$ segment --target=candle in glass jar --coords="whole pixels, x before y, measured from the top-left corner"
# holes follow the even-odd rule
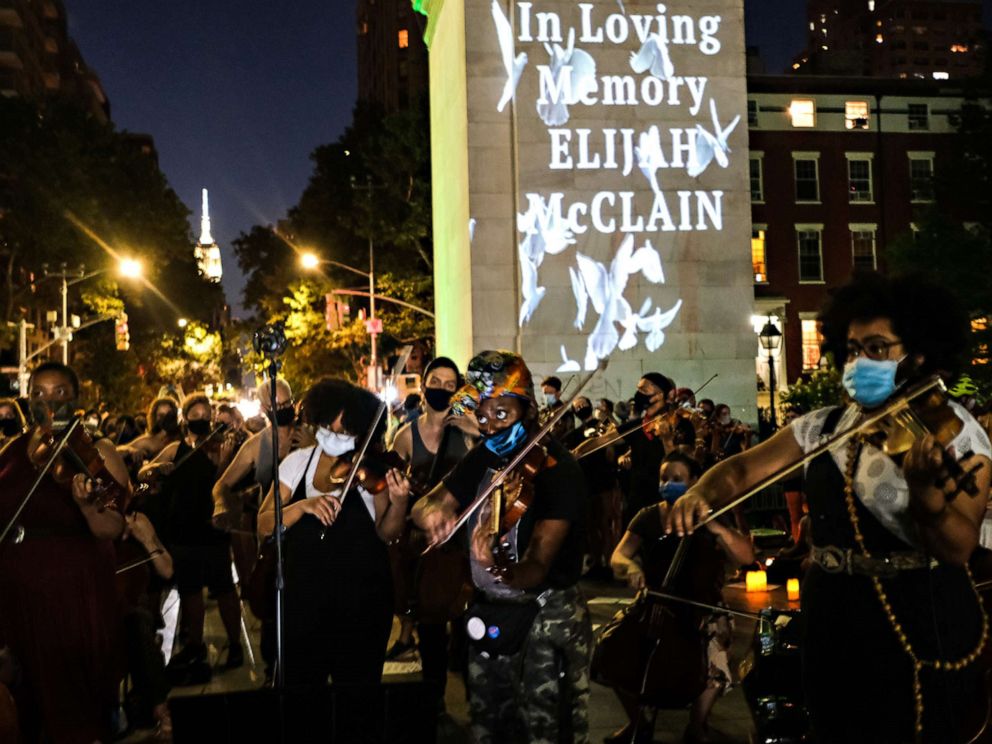
[[[746,574],[746,592],[762,592],[767,590],[767,575],[765,571],[760,570],[758,571],[748,571]]]
[[[787,592],[788,600],[792,601],[800,599],[800,583],[798,578],[791,578],[787,580]]]

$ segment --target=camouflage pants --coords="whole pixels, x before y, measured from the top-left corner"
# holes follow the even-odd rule
[[[562,741],[583,744],[589,741],[588,706],[590,691],[589,669],[592,633],[587,605],[579,590],[574,587],[564,590],[553,590],[546,604],[538,613],[523,648],[512,656],[485,658],[472,645],[469,652],[468,681],[473,741],[477,744],[516,744],[557,744]]]

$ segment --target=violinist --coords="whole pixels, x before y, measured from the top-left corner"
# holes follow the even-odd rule
[[[426,406],[424,413],[398,430],[392,448],[409,464],[411,473],[427,489],[437,484],[471,448],[478,433],[468,417],[453,417],[450,412],[451,397],[463,382],[457,364],[447,357],[439,357],[428,363],[423,376],[423,393]],[[408,532],[391,550],[394,568],[394,583],[396,590],[396,610],[402,614],[400,635],[387,655],[387,659],[396,659],[415,648],[412,637],[415,619],[424,679],[433,685],[442,703],[447,677],[447,619],[417,617],[420,590],[441,578],[430,574],[435,565],[433,556],[422,560],[420,554],[427,544],[412,543]],[[448,560],[464,562],[464,553],[449,552]],[[458,593],[459,587],[452,586],[450,592]]]
[[[468,685],[473,740],[478,743],[555,741],[566,740],[569,732],[576,742],[588,742],[589,657],[591,632],[588,609],[577,585],[581,572],[587,501],[582,473],[573,457],[554,438],[547,439],[545,465],[527,485],[519,474],[511,474],[501,491],[509,498],[529,484],[533,489],[533,501],[505,539],[515,546],[516,562],[496,567],[486,506],[471,529],[472,577],[477,589],[476,607],[482,603],[517,623],[519,635],[516,652],[490,654],[477,645],[470,647]],[[456,412],[473,410],[483,439],[432,492],[415,503],[412,518],[437,543],[450,535],[459,512],[475,499],[488,478],[526,445],[529,437],[537,431],[537,409],[531,374],[521,356],[508,351],[485,351],[469,361],[466,384],[455,397]]]
[[[561,379],[556,376],[549,376],[542,381],[541,385],[545,406],[539,410],[539,422],[541,426],[557,413],[564,404],[561,398],[563,385]],[[552,431],[552,435],[560,441],[575,428],[574,419],[570,412],[561,418]]]
[[[179,419],[179,406],[175,399],[168,397],[159,397],[153,401],[149,407],[147,415],[149,430],[129,443],[118,448],[120,453],[132,465],[135,473],[146,461],[155,457],[169,444],[178,441],[182,436]]]
[[[631,404],[633,419],[620,429],[625,434],[624,439],[631,449],[619,459],[620,467],[631,472],[625,512],[626,522],[643,507],[655,503],[657,494],[657,481],[659,469],[667,450],[663,438],[656,433],[656,428],[647,422],[667,406],[674,384],[670,379],[657,372],[649,372],[640,379]]]
[[[877,438],[858,435],[806,465],[805,491],[811,516],[812,564],[803,584],[803,680],[815,742],[945,742],[969,740],[983,724],[989,700],[980,653],[986,641],[987,622],[965,565],[978,543],[979,529],[988,499],[992,446],[975,420],[958,404],[949,401],[939,412],[946,420],[940,431],[917,437],[900,461],[883,453]],[[810,412],[756,447],[716,465],[672,507],[666,528],[681,534],[691,532],[713,508],[727,504],[759,480],[783,469],[833,435],[854,428],[868,414],[879,410],[915,380],[936,373],[953,377],[969,344],[969,324],[951,292],[923,278],[860,275],[835,292],[820,315],[824,349],[844,363],[843,382],[851,403]],[[975,478],[973,485],[951,472],[954,459]]]
[[[24,416],[16,400],[9,398],[0,398],[0,450],[2,450],[3,446],[17,437],[27,428],[27,423]]]
[[[336,685],[359,696],[350,712],[367,719],[375,714],[370,696],[380,681],[392,620],[392,585],[386,543],[397,538],[405,525],[408,494],[390,486],[372,494],[356,482],[349,494],[340,493],[351,467],[351,456],[374,422],[380,403],[375,395],[341,379],[325,378],[314,384],[306,394],[302,407],[305,420],[316,428],[317,445],[293,451],[279,465],[279,487],[285,531],[285,677],[287,685],[326,685],[329,674]],[[264,537],[274,532],[274,487],[263,500],[258,519],[259,536]],[[380,421],[371,440],[381,444],[385,421]]]
[[[611,564],[618,578],[626,579],[632,588],[638,591],[645,588],[658,589],[667,566],[660,565],[654,545],[664,537],[665,523],[671,504],[696,483],[702,473],[699,463],[679,451],[666,456],[660,471],[659,502],[641,510],[632,520],[611,559]],[[711,741],[707,733],[707,720],[716,700],[731,689],[732,679],[729,652],[733,634],[732,622],[727,615],[715,611],[699,619],[707,660],[707,686],[691,706],[689,723],[682,740],[688,744]],[[749,539],[726,521],[716,520],[705,526],[708,532],[706,544],[718,563],[710,575],[717,577],[717,585],[694,587],[694,595],[690,598],[719,605],[721,601],[725,562],[728,558],[734,567],[754,562],[754,549]],[[610,744],[634,741],[634,726],[640,712],[637,699],[617,689],[618,695],[631,721],[627,725],[606,740]],[[636,742],[654,740],[648,722],[644,720],[638,728]]]
[[[212,486],[231,453],[223,442],[216,448],[200,445],[208,441],[219,441],[212,428],[213,411],[208,397],[202,394],[191,394],[184,399],[182,409],[186,432],[184,439],[167,446],[139,471],[138,477],[141,482],[162,483],[160,531],[172,554],[184,625],[187,633],[185,646],[171,659],[169,668],[177,682],[197,679],[207,659],[207,649],[203,639],[205,608],[203,592],[205,587],[215,596],[228,640],[228,652],[224,669],[234,669],[244,664],[244,656],[240,638],[241,620],[240,604],[233,584],[229,535],[213,526],[211,519],[213,511]]]
[[[44,478],[18,520],[23,530],[21,542],[6,541],[0,549],[0,634],[23,669],[23,684],[15,691],[23,740],[78,744],[111,740],[111,717],[117,702],[119,619],[114,577],[115,563],[113,540],[122,533],[129,482],[124,464],[108,439],[89,443],[77,426],[72,451],[91,461],[102,460],[101,481],[113,480],[123,493],[111,505],[98,498],[97,482],[81,473],[73,475],[64,454]],[[71,368],[56,362],[45,362],[35,369],[28,382],[34,425],[0,451],[0,526],[6,526],[49,457],[37,457],[50,436],[58,439],[72,417],[79,391],[78,378]]]

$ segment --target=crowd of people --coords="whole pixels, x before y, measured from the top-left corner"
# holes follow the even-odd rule
[[[735,681],[729,654],[733,632],[720,592],[728,575],[756,558],[742,510],[709,516],[762,479],[801,459],[929,374],[952,375],[964,346],[951,299],[926,283],[869,276],[842,289],[821,316],[826,347],[843,366],[848,404],[804,413],[761,443],[727,404],[704,398],[659,371],[643,374],[627,401],[567,393],[573,380],[536,379],[519,353],[484,350],[465,365],[440,356],[425,367],[419,391],[389,413],[376,395],[338,378],[320,379],[297,401],[287,380],[258,385],[262,416],[245,422],[237,408],[199,393],[155,398],[144,415],[80,408],[80,383],[71,367],[48,361],[33,371],[25,400],[0,399],[0,703],[0,732],[18,730],[21,742],[109,742],[120,732],[122,708],[135,725],[154,725],[160,741],[171,737],[168,691],[244,665],[243,598],[262,622],[261,650],[270,683],[278,662],[289,686],[334,685],[342,697],[341,741],[374,740],[382,712],[375,703],[385,661],[418,653],[434,709],[442,714],[449,667],[462,669],[469,697],[472,739],[477,742],[588,742],[590,679],[612,684],[631,720],[606,742],[651,742],[656,708],[677,704],[691,709],[685,742],[709,742],[708,713]],[[813,734],[823,742],[945,741],[980,684],[988,625],[967,570],[987,501],[992,448],[982,427],[957,403],[948,403],[957,433],[942,445],[922,435],[896,457],[875,440],[859,437],[810,461],[804,478],[786,483],[793,540],[806,545],[804,680]],[[580,581],[626,581],[639,598],[613,625],[639,628],[642,653],[603,660],[608,639],[595,640]],[[677,693],[649,690],[663,614],[680,635],[689,670]],[[280,502],[286,559],[283,654],[277,659],[270,556]],[[175,585],[181,605],[177,650],[165,661],[157,643],[163,590]],[[215,599],[227,638],[222,658],[211,666],[204,640],[206,592]],[[920,293],[941,299],[943,326],[921,315]],[[3,719],[5,695],[15,702],[13,721]]]

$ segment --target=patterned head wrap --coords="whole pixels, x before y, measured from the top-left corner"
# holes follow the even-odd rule
[[[532,376],[522,357],[510,351],[504,350],[491,350],[480,353],[470,361],[465,375],[466,385],[456,392],[452,399],[452,408],[455,415],[463,415],[469,411],[475,411],[483,401],[490,398],[508,396],[516,397],[529,402],[535,402],[535,396]]]

